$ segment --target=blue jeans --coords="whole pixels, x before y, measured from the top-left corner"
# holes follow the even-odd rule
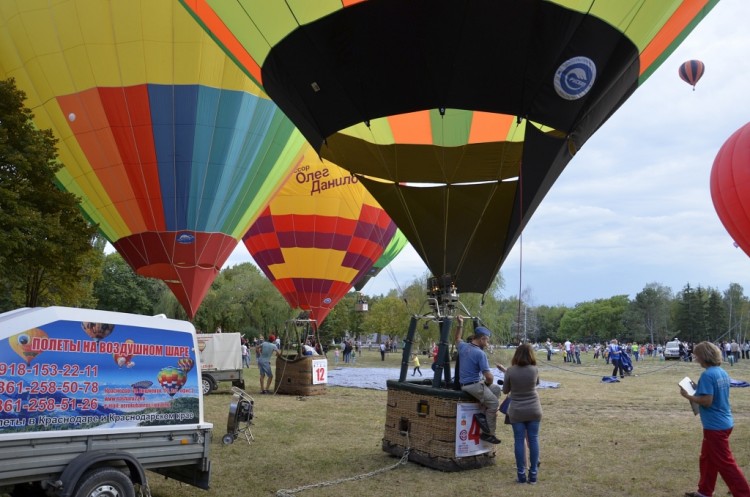
[[[522,422],[512,423],[514,438],[514,450],[518,475],[525,474],[526,462],[525,449],[527,440],[529,447],[529,474],[536,476],[540,453],[539,442],[539,431],[541,421]]]

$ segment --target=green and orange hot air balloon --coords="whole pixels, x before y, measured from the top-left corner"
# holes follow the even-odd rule
[[[180,0],[196,19],[285,112],[321,156],[356,175],[404,233],[435,277],[450,274],[460,292],[486,292],[537,207],[574,155],[685,38],[719,0],[623,0],[578,2],[567,0],[479,1],[429,0],[302,1],[270,0],[260,2]]]

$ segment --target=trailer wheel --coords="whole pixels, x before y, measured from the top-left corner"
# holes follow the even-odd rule
[[[203,376],[202,379],[202,392],[204,396],[210,394],[212,390],[216,389],[216,385],[212,378],[209,376]]]
[[[133,483],[124,473],[112,468],[104,467],[91,470],[87,472],[81,477],[73,495],[76,497],[135,497],[135,492]]]
[[[229,445],[233,443],[235,439],[234,435],[230,433],[228,433],[223,436],[222,441],[224,445]]]

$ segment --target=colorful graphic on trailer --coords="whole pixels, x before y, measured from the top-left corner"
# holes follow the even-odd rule
[[[195,353],[192,333],[130,326],[119,324],[57,321],[18,333],[0,341],[0,433],[98,428],[114,428],[199,423],[199,372],[195,369]]]

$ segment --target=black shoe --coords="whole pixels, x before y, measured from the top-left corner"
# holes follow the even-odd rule
[[[481,413],[478,413],[474,415],[474,416],[483,434],[489,434],[491,431],[487,422],[485,414]]]
[[[494,444],[500,444],[501,440],[495,437],[497,436],[493,435],[492,435],[488,433],[483,433],[480,435],[480,439],[487,442]]]

